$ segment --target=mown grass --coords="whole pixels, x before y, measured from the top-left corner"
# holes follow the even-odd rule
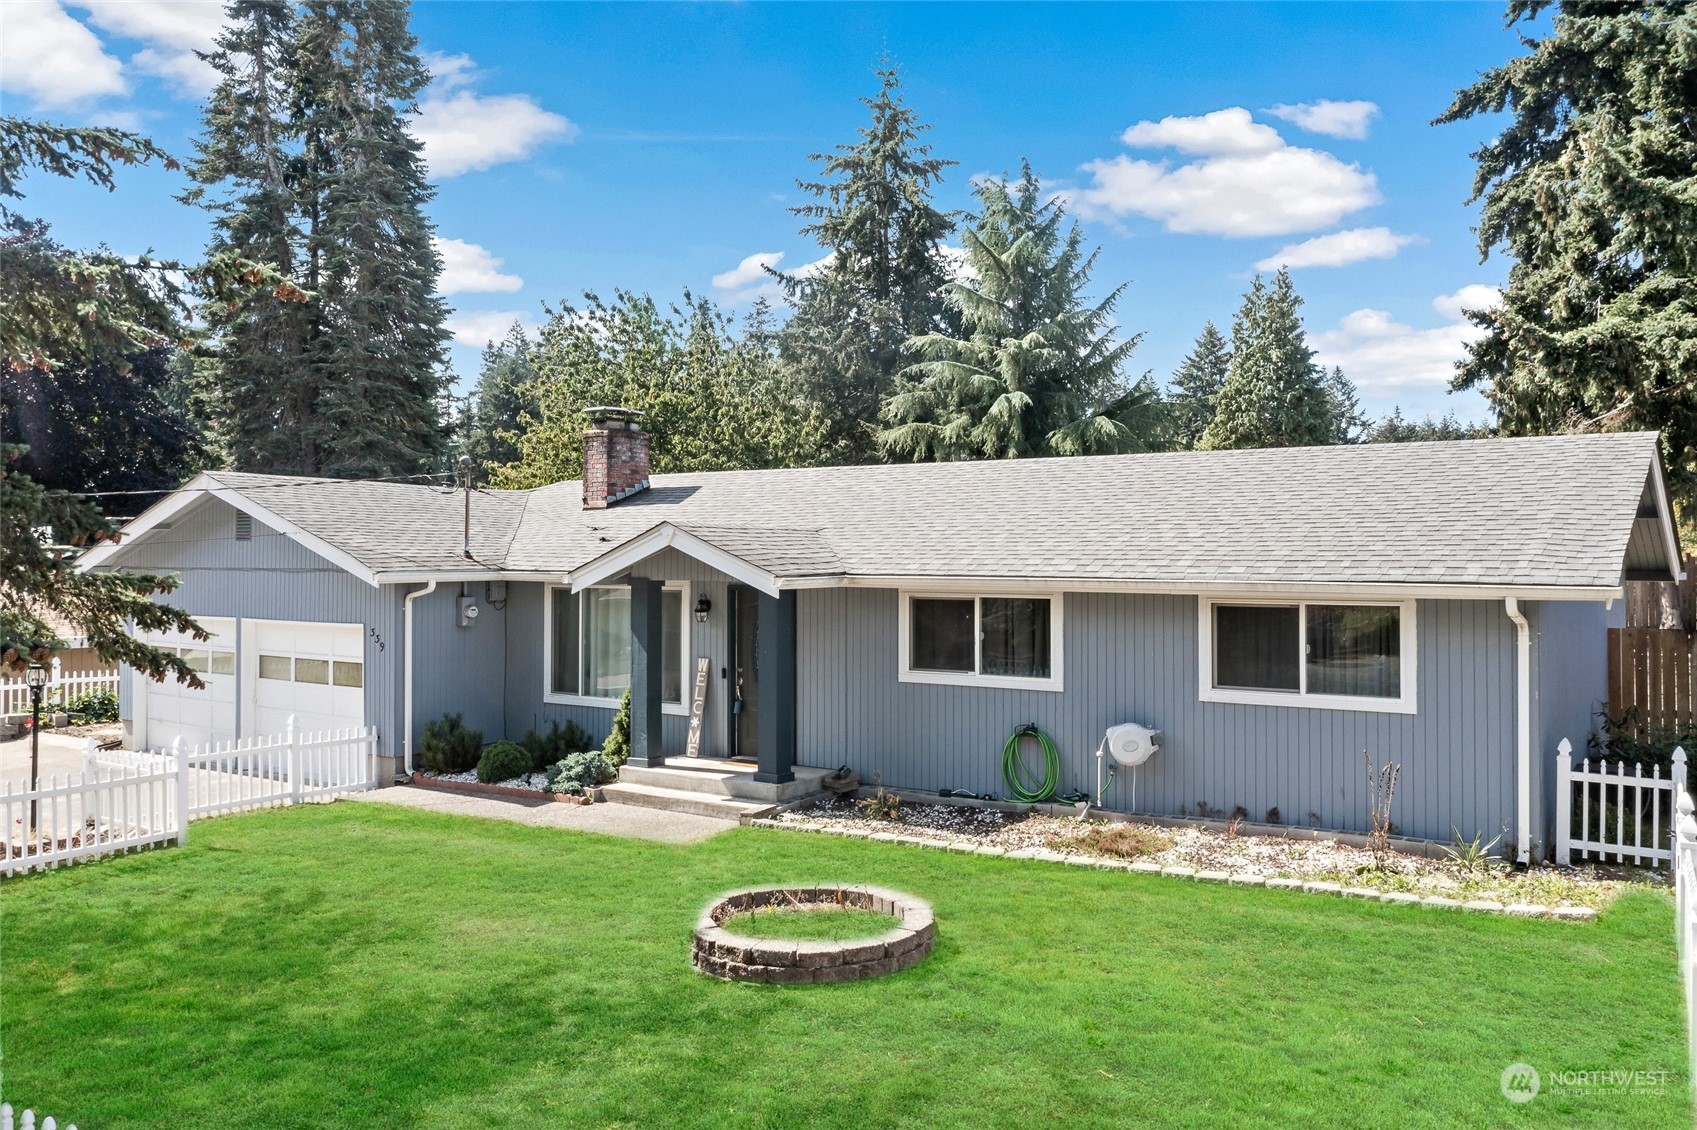
[[[899,921],[894,916],[861,909],[812,909],[808,910],[763,908],[733,916],[722,924],[725,929],[741,936],[765,939],[784,939],[830,941],[875,937],[895,928]]]
[[[164,1127],[277,1128],[1150,1126],[1167,1127],[1690,1127],[1670,904],[1659,894],[1628,895],[1591,925],[1505,919],[972,856],[761,829],[740,829],[692,847],[668,847],[354,802],[197,822],[189,845],[7,882],[0,892],[0,1032],[5,1036],[5,1098],[99,1130]],[[917,968],[877,982],[805,987],[727,984],[696,974],[687,963],[693,921],[715,892],[755,884],[884,884],[930,900],[938,916],[938,949]],[[1498,1091],[1503,1067],[1521,1060],[1544,1071],[1630,1068],[1669,1072],[1664,1095],[1553,1095],[1511,1106]]]

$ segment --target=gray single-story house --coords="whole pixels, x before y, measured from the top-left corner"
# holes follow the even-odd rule
[[[121,698],[134,742],[153,747],[275,732],[292,713],[303,729],[375,725],[386,754],[410,770],[423,723],[454,711],[493,741],[568,718],[601,735],[627,685],[633,692],[633,766],[653,768],[684,755],[695,700],[703,698],[699,755],[747,762],[752,781],[781,785],[800,766],[848,766],[893,788],[1004,792],[1000,750],[1015,727],[1034,722],[1060,747],[1063,790],[1095,791],[1096,753],[1106,727],[1136,721],[1163,731],[1159,753],[1112,784],[1103,807],[1157,815],[1245,809],[1252,820],[1359,830],[1367,822],[1364,753],[1403,765],[1393,816],[1404,835],[1441,840],[1480,833],[1537,853],[1551,838],[1553,754],[1562,737],[1582,750],[1605,694],[1607,628],[1620,625],[1624,580],[1678,578],[1681,561],[1653,433],[981,462],[649,475],[647,437],[629,412],[593,410],[583,482],[468,494],[442,486],[218,472],[202,474],[129,525],[121,543],[87,553],[83,567],[178,573],[182,586],[170,597],[216,634],[210,645],[175,640],[207,675],[205,691],[129,678]]]

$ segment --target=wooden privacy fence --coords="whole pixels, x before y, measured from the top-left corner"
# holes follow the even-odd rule
[[[60,708],[75,698],[90,691],[105,690],[116,696],[119,688],[119,672],[117,668],[75,672],[63,672],[60,658],[55,657],[49,666],[50,676],[43,694],[43,711]],[[0,678],[0,714],[25,714],[31,711],[30,691],[24,678]]]
[[[1574,766],[1571,743],[1565,738],[1559,743],[1556,761],[1556,863],[1570,866],[1574,855],[1597,861],[1643,865],[1671,864],[1674,856],[1672,838],[1677,815],[1677,798],[1686,795],[1687,765],[1684,748],[1675,749],[1670,775],[1663,777],[1659,767],[1584,759]]]
[[[285,733],[187,749],[180,740],[172,752],[101,751],[91,739],[85,745],[82,773],[51,777],[34,789],[6,782],[0,789],[0,818],[6,831],[0,846],[0,876],[186,840],[188,820],[220,814],[331,798],[377,786],[377,731],[369,727],[297,735],[293,716]]]

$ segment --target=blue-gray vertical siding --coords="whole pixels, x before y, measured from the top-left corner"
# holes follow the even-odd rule
[[[508,737],[521,737],[527,730],[545,728],[552,722],[575,721],[599,741],[610,727],[614,710],[607,708],[549,703],[543,697],[545,662],[543,651],[546,608],[544,583],[511,583],[506,618],[507,633],[506,726]],[[713,604],[705,626],[688,618],[691,679],[696,657],[705,656],[711,661],[702,751],[705,756],[726,755],[727,644],[728,576],[677,551],[669,549],[653,555],[632,568],[632,574],[667,581],[687,581],[691,584],[690,603],[705,594]],[[669,712],[662,716],[663,749],[667,756],[682,756],[687,742],[687,717]],[[692,684],[687,680],[683,691],[687,700]]]
[[[348,623],[359,623],[365,628],[365,722],[378,728],[383,754],[398,754],[401,725],[401,644],[400,597],[396,586],[374,587],[352,576],[286,536],[255,521],[251,541],[235,538],[235,508],[210,498],[176,520],[171,530],[159,531],[137,544],[126,558],[126,569],[179,574],[181,587],[159,600],[200,616]],[[123,716],[131,717],[128,679],[121,686]]]
[[[1542,602],[1535,606],[1534,633],[1533,766],[1535,826],[1534,838],[1544,844],[1551,843],[1555,815],[1554,764],[1558,745],[1564,737],[1572,743],[1575,759],[1588,757],[1589,741],[1599,728],[1598,715],[1607,700],[1607,630],[1624,625],[1625,601],[1616,601],[1613,608],[1595,602]]]
[[[1094,792],[1095,751],[1107,725],[1139,721],[1164,730],[1165,747],[1136,773],[1136,810],[1157,813],[1197,812],[1198,802],[1227,813],[1241,804],[1257,822],[1276,806],[1285,823],[1356,829],[1365,825],[1366,781],[1362,750],[1404,766],[1392,818],[1406,835],[1448,840],[1452,824],[1466,836],[1482,831],[1487,839],[1514,823],[1514,632],[1498,601],[1420,601],[1418,608],[1418,709],[1415,715],[1199,702],[1198,617],[1196,597],[1072,592],[1065,597],[1065,691],[1043,692],[905,683],[898,680],[896,591],[850,588],[799,593],[798,756],[804,765],[852,764],[868,781],[877,773],[891,786],[1005,792],[999,751],[1017,725],[1033,721],[1054,738],[1063,756],[1060,789]],[[1131,809],[1132,774],[1122,771],[1103,801],[1112,809]]]
[[[435,591],[412,602],[415,635],[413,735],[416,767],[423,767],[416,753],[424,724],[449,713],[460,714],[466,727],[482,731],[486,743],[496,742],[506,735],[507,653],[507,621],[511,603],[500,609],[501,583],[470,582],[464,586],[465,594],[475,598],[480,612],[468,627],[459,627],[459,602],[463,586],[458,582],[442,582]]]

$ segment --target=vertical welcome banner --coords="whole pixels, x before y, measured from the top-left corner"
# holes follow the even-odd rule
[[[698,657],[690,712],[686,752],[686,756],[693,758],[700,756],[701,741],[711,661],[709,657]]]

